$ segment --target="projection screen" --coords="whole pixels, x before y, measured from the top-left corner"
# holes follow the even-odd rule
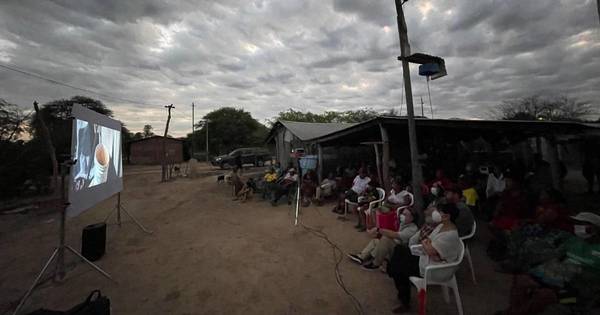
[[[76,162],[71,169],[68,193],[70,205],[67,209],[68,218],[76,216],[100,202],[123,190],[122,174],[121,127],[120,122],[76,104],[72,108],[73,124],[72,130],[71,153],[72,157]]]

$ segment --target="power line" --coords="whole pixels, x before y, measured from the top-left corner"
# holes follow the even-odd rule
[[[113,96],[106,94],[94,91],[89,89],[76,86],[54,79],[47,77],[21,69],[13,64],[9,66],[5,64],[0,64],[0,68],[2,68],[19,73],[24,75],[42,80],[50,83],[67,87],[77,90],[100,96],[106,98],[118,101],[148,106],[161,106],[157,105],[149,104],[137,101],[119,97]]]

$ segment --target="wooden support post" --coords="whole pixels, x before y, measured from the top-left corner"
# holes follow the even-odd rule
[[[546,152],[548,160],[550,164],[551,169],[552,181],[553,188],[559,190],[562,188],[560,184],[561,181],[560,176],[560,162],[558,156],[558,145],[554,137],[545,137],[546,141]]]
[[[319,186],[323,179],[323,152],[321,144],[317,144],[317,148],[318,164],[318,176]]]
[[[161,181],[163,182],[167,181],[168,173],[167,175],[166,154],[166,139],[168,134],[168,130],[171,117],[171,109],[175,108],[174,107],[172,103],[169,105],[164,107],[168,109],[168,115],[162,143],[162,168]]]
[[[376,169],[377,173],[378,181],[380,185],[384,185],[383,180],[381,166],[381,160],[379,152],[379,148],[377,143],[374,143],[373,146],[375,151],[376,163]]]
[[[402,61],[403,74],[406,102],[407,100],[407,115],[411,163],[412,177],[412,187],[415,199],[414,206],[417,211],[422,211],[424,207],[421,191],[421,185],[423,181],[422,171],[419,157],[416,128],[414,116],[414,112],[412,94],[412,88],[410,74],[409,63],[406,58],[410,55],[410,45],[408,39],[407,28],[402,6],[402,0],[395,0],[397,15],[397,20]]]
[[[383,184],[386,191],[390,191],[391,187],[389,170],[390,150],[389,143],[389,139],[387,131],[383,125],[379,124],[381,135],[383,151],[382,162],[382,168]]]

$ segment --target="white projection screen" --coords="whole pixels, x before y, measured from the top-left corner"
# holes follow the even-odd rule
[[[122,174],[121,129],[120,122],[75,103],[72,110],[73,122],[71,148],[71,154],[76,163],[71,167],[68,197],[70,205],[67,209],[67,216],[72,217],[76,216],[100,202],[123,190]]]

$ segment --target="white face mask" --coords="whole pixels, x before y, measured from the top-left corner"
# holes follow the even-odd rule
[[[574,234],[579,237],[585,239],[586,239],[592,236],[591,234],[587,232],[587,226],[585,225],[575,225],[574,228]]]
[[[432,213],[432,221],[435,223],[440,223],[442,221],[442,217],[438,210],[434,210]]]
[[[439,188],[437,187],[432,187],[431,190],[431,194],[435,196],[437,196],[439,192]]]
[[[403,214],[401,214],[399,218],[401,224],[405,224],[406,222],[406,216]]]

